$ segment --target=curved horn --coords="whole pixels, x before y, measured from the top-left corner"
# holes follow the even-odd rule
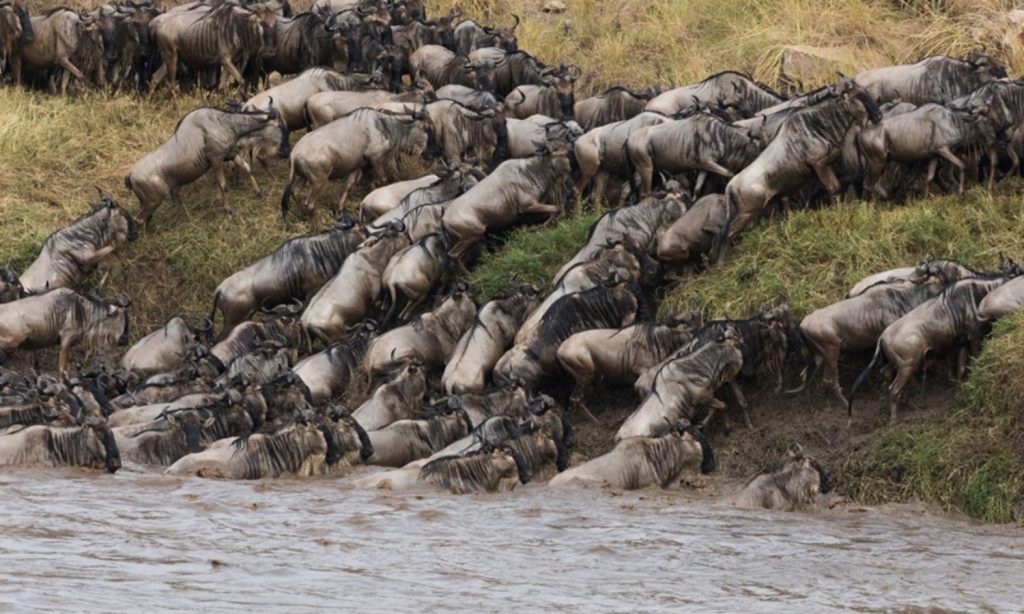
[[[512,14],[514,21],[511,27],[512,31],[516,29],[520,23],[520,18],[517,14]]]

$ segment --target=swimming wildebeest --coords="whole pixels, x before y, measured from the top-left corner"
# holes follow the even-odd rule
[[[120,455],[113,435],[102,418],[87,418],[83,426],[67,426],[63,427],[40,425],[30,426],[0,435],[0,466],[38,466],[51,467],[74,466],[105,470],[111,474],[121,467]]]
[[[180,206],[180,188],[197,180],[209,170],[214,171],[225,209],[229,210],[227,203],[227,181],[224,171],[225,162],[238,159],[240,151],[251,146],[263,146],[277,148],[279,157],[287,157],[289,150],[287,127],[271,105],[267,110],[249,111],[227,111],[210,108],[201,108],[187,114],[176,127],[173,135],[158,147],[134,164],[125,179],[125,186],[138,197],[141,207],[138,217],[140,223],[147,224],[155,211],[168,196]],[[250,173],[251,182],[259,189]]]
[[[0,305],[0,350],[7,351],[17,349],[36,350],[60,345],[58,371],[63,374],[67,373],[72,348],[81,347],[87,354],[107,349],[115,345],[126,345],[128,337],[128,302],[120,299],[97,299],[81,295],[69,289],[63,288]]]
[[[353,466],[373,453],[364,431],[348,416],[321,417],[307,410],[298,413],[293,423],[270,434],[258,433],[244,437],[223,439],[212,444],[202,452],[186,455],[166,470],[168,474],[195,475],[208,478],[245,479],[276,478],[286,474],[304,477],[327,474],[336,468]]]
[[[58,288],[78,289],[90,273],[119,247],[137,237],[137,226],[129,213],[107,194],[100,190],[100,201],[93,205],[90,211],[66,227],[50,235],[45,241],[38,257],[19,277],[21,284],[28,293],[39,293]]]
[[[391,467],[401,467],[410,462],[427,457],[452,443],[469,435],[472,426],[465,411],[459,407],[415,419],[405,419],[396,421],[382,429],[368,431],[368,436],[373,446],[374,453],[366,463]]]
[[[576,482],[591,483],[616,489],[631,490],[656,486],[663,489],[678,485],[681,479],[690,474],[707,474],[714,470],[716,461],[710,444],[700,431],[686,422],[682,421],[660,433],[647,437],[630,437],[619,441],[611,451],[561,473],[550,480],[550,485],[555,486]]]
[[[751,478],[739,492],[727,498],[725,502],[738,507],[760,508],[787,511],[803,508],[812,504],[819,494],[827,494],[831,488],[827,474],[819,463],[811,456],[800,452],[789,454],[782,464],[781,468],[772,473],[763,473]]]

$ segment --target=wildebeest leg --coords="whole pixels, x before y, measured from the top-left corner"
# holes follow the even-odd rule
[[[411,315],[423,302],[427,297],[427,295],[422,295],[414,301],[409,301],[405,307],[399,315],[399,319],[406,322]]]
[[[58,361],[58,371],[60,375],[65,375],[67,372],[67,364],[69,359],[70,349],[70,342],[62,339],[59,352]]]
[[[701,424],[701,429],[707,429],[708,426],[716,411],[724,411],[726,407],[725,403],[718,399],[713,398],[708,405],[709,407],[707,415]]]
[[[561,212],[561,208],[556,205],[549,205],[537,202],[530,205],[522,211],[525,213],[548,214],[554,216]]]
[[[957,352],[957,365],[956,380],[958,384],[962,382],[966,374],[968,356],[969,352],[967,345],[962,345]]]
[[[965,176],[966,166],[964,162],[950,151],[948,147],[941,147],[937,152],[937,154],[951,163],[959,170],[959,194],[963,195],[965,187]]]
[[[233,215],[234,211],[228,206],[227,193],[227,181],[224,170],[224,166],[222,161],[216,160],[211,165],[214,171],[224,210]]]
[[[76,260],[82,263],[93,265],[98,263],[115,251],[115,246],[109,245],[98,250],[90,256],[84,256],[80,257],[76,254]]]
[[[989,163],[990,165],[987,180],[987,185],[986,189],[989,196],[991,196],[994,186],[998,162],[998,157],[994,148],[990,148],[988,152]]]
[[[340,213],[344,211],[349,192],[356,181],[360,179],[362,175],[362,169],[360,168],[350,173],[338,205],[336,212]]]
[[[830,165],[824,161],[818,161],[810,163],[817,176],[828,192],[830,199],[839,192],[841,185]]]
[[[897,421],[897,410],[902,391],[906,384],[912,376],[917,365],[913,363],[903,364],[899,366],[896,378],[889,387],[890,397],[890,423],[893,424]]]
[[[262,191],[252,172],[252,166],[245,160],[243,155],[240,154],[233,159],[233,162],[240,167],[247,176],[250,181],[254,191],[257,196],[262,196]]]
[[[85,76],[80,70],[71,63],[69,59],[65,57],[62,57],[57,60],[58,65],[64,69],[65,71],[81,81],[85,82]],[[66,89],[66,79],[62,84],[62,94],[64,89]]]
[[[244,88],[246,87],[246,83],[243,77],[239,71],[234,65],[230,57],[225,57],[221,59],[220,65],[228,72],[230,76],[236,80],[240,87]]]
[[[741,408],[746,425],[749,430],[754,430],[748,411],[748,403],[739,386],[735,379],[729,382],[730,388]]]

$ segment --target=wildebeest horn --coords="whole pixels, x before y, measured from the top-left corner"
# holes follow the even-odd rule
[[[514,21],[511,27],[512,31],[516,29],[520,23],[520,19],[518,15],[514,14],[512,14]]]

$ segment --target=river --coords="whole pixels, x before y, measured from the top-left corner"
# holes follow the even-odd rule
[[[734,509],[663,492],[618,493],[572,487],[556,490],[534,484],[500,495],[453,496],[357,490],[336,479],[233,482],[171,477],[125,469],[113,476],[74,471],[16,470],[0,475],[3,517],[0,610],[113,611],[168,609],[199,611],[448,610],[624,612],[647,611],[744,611],[898,610],[1019,611],[1023,604],[1024,531],[1015,526],[987,526],[909,508],[843,509],[813,513],[783,513]]]

